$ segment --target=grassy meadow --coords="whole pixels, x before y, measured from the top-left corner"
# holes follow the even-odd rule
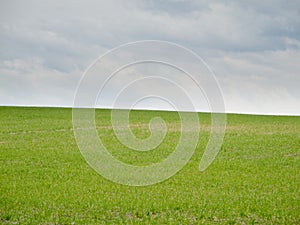
[[[199,171],[198,166],[209,137],[210,115],[205,113],[199,113],[201,131],[198,146],[193,156],[187,165],[173,177],[159,184],[143,187],[133,187],[117,184],[105,179],[88,166],[77,147],[72,128],[72,109],[56,108],[12,107],[0,107],[0,224],[300,224],[300,117],[292,116],[264,116],[227,114],[227,129],[222,148],[213,164],[204,172]],[[130,119],[133,132],[139,139],[149,136],[148,123],[153,116],[161,116],[168,125],[169,131],[164,141],[157,149],[147,152],[136,152],[123,146],[114,135],[110,122],[110,110],[96,110],[96,122],[99,135],[107,147],[115,157],[127,163],[138,165],[144,165],[162,160],[170,154],[176,145],[180,136],[180,122],[177,112],[149,111],[132,111]]]

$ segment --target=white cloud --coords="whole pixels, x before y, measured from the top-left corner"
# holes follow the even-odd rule
[[[4,0],[0,2],[0,40],[1,44],[0,57],[0,104],[70,105],[81,73],[95,58],[111,48],[124,43],[144,39],[155,39],[173,41],[188,47],[195,51],[207,61],[216,73],[224,91],[227,110],[236,112],[300,114],[299,104],[300,95],[298,86],[299,82],[300,20],[300,4],[296,1],[229,1],[225,2],[217,1],[123,1],[119,0],[107,1],[73,1],[69,0],[59,1],[40,1],[30,0],[26,1]],[[270,103],[276,98],[276,104]]]
[[[65,106],[71,106],[73,101],[73,97],[76,86],[81,74],[81,71],[75,71],[71,74],[64,73],[53,69],[48,69],[43,66],[43,60],[39,58],[30,58],[28,59],[17,59],[9,61],[7,60],[0,63],[0,82],[1,86],[0,93],[0,105],[41,105],[45,106],[49,105],[58,106],[60,105]]]
[[[300,50],[286,50],[282,51],[271,51],[263,52],[241,53],[232,53],[209,59],[209,63],[219,75],[219,80],[221,84],[226,102],[226,107],[231,113],[236,111],[253,113],[276,114],[299,114],[300,110],[300,91],[298,87],[300,83],[299,66]]]

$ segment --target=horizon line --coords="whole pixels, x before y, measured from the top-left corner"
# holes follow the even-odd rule
[[[149,108],[133,108],[129,110],[138,110],[143,111],[141,110],[150,111],[154,111],[175,112],[187,112],[208,113],[218,113],[233,114],[240,115],[269,116],[300,116],[300,111],[299,114],[294,114],[272,113],[259,113],[240,111],[235,111],[215,112],[205,110],[187,111],[178,111],[170,109]],[[105,109],[110,110],[114,109],[123,110],[127,110],[130,108],[115,108],[107,106],[99,107],[93,107],[95,108],[89,107],[76,107],[68,105],[30,105],[12,104],[8,104],[4,105],[0,104],[0,107],[9,107],[38,108],[58,108],[71,109],[75,108],[98,109]]]

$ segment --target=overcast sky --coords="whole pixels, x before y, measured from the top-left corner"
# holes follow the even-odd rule
[[[72,1],[62,0],[32,1],[0,0],[0,105],[32,105],[55,106],[72,106],[76,88],[85,69],[100,55],[112,48],[128,42],[149,39],[171,41],[187,47],[201,56],[214,72],[223,92],[226,111],[240,113],[279,114],[300,115],[300,1],[257,0],[249,1],[205,1],[198,0],[184,1],[177,0],[171,1],[116,1]],[[153,108],[161,108],[154,101],[146,103]]]

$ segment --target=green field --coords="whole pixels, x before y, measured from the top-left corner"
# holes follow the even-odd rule
[[[143,187],[132,187],[113,183],[105,179],[88,166],[77,147],[72,128],[72,109],[52,108],[36,108],[0,107],[0,194],[0,223],[7,224],[209,224],[300,224],[300,117],[284,116],[228,115],[226,133],[222,149],[213,163],[205,172],[199,172],[198,166],[209,137],[210,114],[199,113],[201,129],[199,144],[190,162],[178,174],[163,182],[155,185]],[[140,139],[149,136],[147,125],[152,116],[162,116],[170,129],[164,141],[156,150],[142,153],[130,150],[119,143],[110,126],[110,110],[97,110],[96,119],[99,135],[115,157],[125,162],[138,165],[143,165],[161,160],[168,156],[178,141],[180,124],[177,112],[141,111],[132,111],[130,119],[133,131]]]

